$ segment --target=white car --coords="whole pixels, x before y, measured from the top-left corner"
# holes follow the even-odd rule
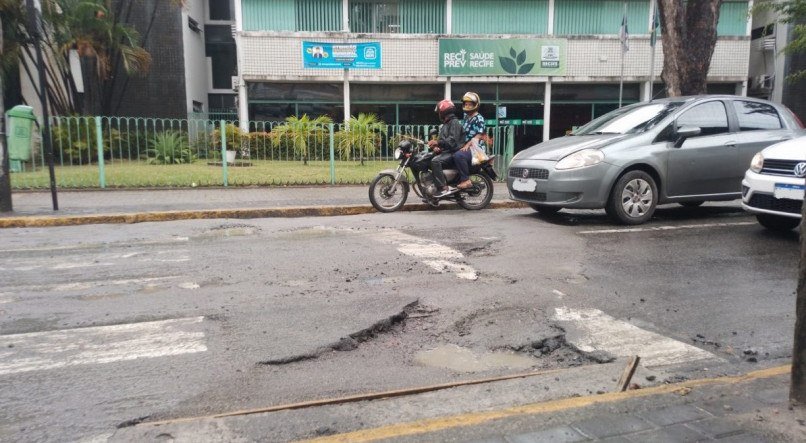
[[[770,146],[755,155],[742,183],[742,205],[745,210],[755,214],[760,224],[768,229],[779,231],[788,231],[800,225],[802,207],[806,185],[806,135],[798,138]]]

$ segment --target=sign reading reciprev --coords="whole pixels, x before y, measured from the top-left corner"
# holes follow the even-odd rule
[[[565,74],[565,66],[566,40],[562,39],[439,39],[439,75],[448,76],[556,76]]]
[[[356,43],[325,43],[302,41],[302,47],[304,68],[323,69],[381,69],[381,46],[379,42]]]

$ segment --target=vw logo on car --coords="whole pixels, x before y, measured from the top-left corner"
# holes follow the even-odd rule
[[[794,174],[798,177],[802,178],[806,177],[806,162],[801,162],[796,165],[794,169]]]

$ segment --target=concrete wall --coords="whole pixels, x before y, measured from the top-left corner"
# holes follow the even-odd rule
[[[303,69],[302,61],[301,40],[328,42],[353,42],[380,41],[382,46],[382,70],[350,70],[350,79],[369,81],[437,81],[446,79],[438,76],[438,35],[369,35],[364,38],[339,38],[327,33],[302,35],[298,34],[263,32],[243,32],[241,38],[243,45],[242,75],[246,81],[293,81],[306,80],[339,81],[343,79],[343,73],[339,70]],[[581,36],[568,38],[566,76],[551,78],[555,81],[584,82],[618,82],[620,72],[620,42],[617,36]],[[750,47],[749,37],[727,37],[718,39],[709,74],[709,82],[741,82],[747,79]],[[625,81],[643,81],[648,79],[649,73],[650,47],[648,37],[635,37],[630,40],[630,48],[625,57]],[[545,81],[546,77],[469,77],[476,81]],[[659,44],[655,60],[655,74],[659,77],[663,62],[663,52]],[[508,36],[472,36],[476,38],[505,38]]]
[[[186,111],[189,113],[193,111],[193,101],[202,102],[205,111],[209,110],[208,99],[208,68],[205,53],[205,42],[203,32],[196,32],[190,29],[188,22],[189,17],[195,20],[203,31],[207,14],[206,7],[206,0],[186,0],[186,6],[182,12],[183,51],[186,88]]]

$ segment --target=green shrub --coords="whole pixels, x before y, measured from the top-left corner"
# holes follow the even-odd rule
[[[147,151],[149,164],[176,164],[191,163],[193,160],[193,154],[189,148],[187,139],[184,135],[174,131],[165,131],[158,134],[153,138],[149,142],[150,147]]]

